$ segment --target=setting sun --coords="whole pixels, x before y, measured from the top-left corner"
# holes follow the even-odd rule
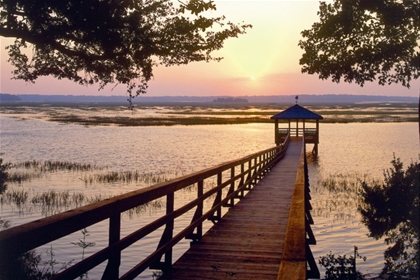
[[[256,80],[256,76],[252,76],[251,75],[250,80],[255,81]]]

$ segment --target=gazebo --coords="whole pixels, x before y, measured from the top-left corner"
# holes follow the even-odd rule
[[[270,118],[275,120],[275,142],[278,146],[286,138],[289,133],[291,137],[304,137],[305,144],[309,143],[314,144],[313,153],[318,154],[319,132],[319,121],[324,118],[320,115],[315,113],[297,104],[293,105],[295,106],[290,107],[283,111],[273,116]],[[301,123],[303,127],[299,127],[299,123]]]

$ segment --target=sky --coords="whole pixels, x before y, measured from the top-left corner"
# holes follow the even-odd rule
[[[147,95],[152,96],[265,96],[270,95],[331,94],[378,95],[419,97],[420,80],[412,81],[410,89],[397,85],[379,86],[377,82],[367,83],[363,88],[358,85],[341,82],[337,84],[329,80],[320,80],[317,75],[302,74],[299,60],[303,52],[298,45],[303,30],[310,29],[314,22],[319,21],[317,13],[320,3],[316,0],[273,1],[215,0],[217,11],[212,12],[212,16],[225,15],[228,20],[234,23],[248,23],[253,25],[253,29],[248,29],[247,33],[236,38],[231,38],[226,41],[223,48],[214,55],[225,58],[219,62],[197,62],[186,65],[169,67],[159,66],[154,69],[154,79],[150,81]],[[34,85],[23,81],[11,79],[13,67],[7,62],[8,58],[4,48],[14,40],[0,37],[0,53],[1,65],[0,92],[13,94],[82,95],[127,95],[125,85],[110,85],[99,91],[99,85],[82,86],[67,80],[58,80],[52,77],[45,77],[39,78]]]

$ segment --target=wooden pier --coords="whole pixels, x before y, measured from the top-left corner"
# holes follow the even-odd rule
[[[277,279],[282,258],[291,204],[299,167],[299,160],[302,155],[302,140],[290,141],[288,149],[284,158],[259,182],[257,187],[252,191],[225,215],[222,220],[215,225],[197,242],[192,244],[191,248],[174,264],[172,269],[160,279]],[[305,243],[304,231],[301,235]],[[306,265],[302,267],[306,270]]]
[[[318,121],[322,117],[296,105],[273,117],[275,121],[275,146],[262,151],[162,183],[130,192],[22,225],[0,231],[0,279],[17,279],[14,274],[18,269],[19,257],[25,253],[104,221],[108,223],[108,245],[99,249],[80,261],[54,275],[52,279],[75,279],[90,271],[99,269],[103,279],[134,279],[149,268],[162,270],[161,279],[255,279],[301,280],[320,276],[308,244],[316,244],[310,226],[311,222],[309,187],[305,153],[305,143],[313,143],[316,155],[319,136]],[[154,202],[158,199],[164,201],[167,213],[121,237],[122,215],[129,210]],[[150,235],[162,236],[156,243],[156,250],[145,257],[129,256],[135,265],[122,271],[121,264],[124,260],[123,251],[131,246],[142,244],[150,246]],[[184,239],[191,239],[191,248],[177,260],[173,260],[173,247]],[[177,194],[186,190],[195,192],[189,202],[177,203]],[[214,225],[203,235],[203,223],[207,220],[213,221]],[[316,119],[316,128],[305,128],[305,122]],[[288,120],[288,129],[279,127],[278,120]],[[178,226],[177,221],[191,219],[190,224]],[[296,130],[291,125],[292,119],[296,121]],[[298,128],[303,119],[303,129]]]

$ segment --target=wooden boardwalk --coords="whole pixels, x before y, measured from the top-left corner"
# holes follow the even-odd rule
[[[282,250],[287,227],[289,212],[295,185],[300,156],[302,149],[302,140],[290,141],[289,147],[284,158],[279,162],[249,194],[228,211],[221,221],[216,224],[175,263],[171,271],[163,275],[160,279],[268,279],[276,279],[279,272],[279,267],[282,256]]]

